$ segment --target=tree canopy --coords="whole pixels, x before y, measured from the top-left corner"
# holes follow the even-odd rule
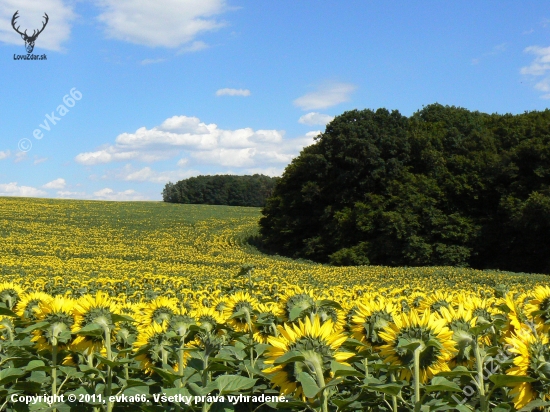
[[[260,232],[266,247],[281,254],[340,265],[361,265],[366,264],[400,266],[447,265],[519,271],[550,273],[550,110],[527,112],[517,115],[486,114],[457,107],[432,104],[408,117],[385,109],[348,111],[335,118],[311,146],[305,148],[286,169],[262,212]]]
[[[166,184],[162,194],[165,202],[177,203],[242,206],[264,207],[267,196],[270,196],[275,185],[276,179],[268,176],[257,174],[250,176],[227,175],[199,176],[186,179],[179,181],[175,184],[170,182]]]

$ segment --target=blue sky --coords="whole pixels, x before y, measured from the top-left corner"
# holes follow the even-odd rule
[[[515,113],[547,109],[550,97],[550,3],[541,1],[461,2],[421,1],[344,1],[148,0],[32,1],[0,0],[0,196],[31,196],[61,198],[122,200],[160,200],[164,183],[202,174],[242,174],[261,173],[277,176],[329,121],[346,110],[384,107],[408,115],[434,102],[490,113]],[[19,55],[27,55],[24,42],[11,26],[12,15],[18,10],[20,31],[42,28],[44,12],[50,17],[47,25],[36,41],[33,54],[48,56],[44,61],[13,60]],[[68,104],[65,114],[59,115],[64,97]],[[71,101],[71,91],[80,100]]]

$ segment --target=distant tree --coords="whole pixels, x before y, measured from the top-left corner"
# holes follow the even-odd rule
[[[385,265],[447,265],[535,272],[550,272],[550,159],[550,111],[524,113],[519,115],[491,115],[433,103],[407,118],[396,111],[382,109],[345,112],[333,120],[311,146],[307,147],[287,167],[262,212],[260,223],[264,246],[276,252],[297,258],[305,258],[338,265],[368,264]]]
[[[198,176],[180,181],[174,184],[170,182],[166,184],[162,194],[165,202],[179,203],[221,205],[263,207],[265,204],[266,199],[271,195],[277,179],[268,176],[257,174],[250,176],[223,175],[205,176]]]

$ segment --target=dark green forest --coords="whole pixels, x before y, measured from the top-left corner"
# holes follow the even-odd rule
[[[522,114],[486,114],[457,107],[431,104],[408,117],[385,109],[348,111],[335,118],[318,137],[315,144],[305,148],[286,169],[262,212],[260,232],[266,248],[283,255],[339,265],[368,265],[413,266],[444,265],[525,272],[550,273],[550,110],[526,112]]]
[[[164,201],[174,203],[219,205],[242,206],[261,207],[265,206],[267,197],[271,195],[277,179],[264,175],[257,174],[250,176],[225,175],[199,176],[190,178],[173,183],[169,182],[165,187],[162,194]]]

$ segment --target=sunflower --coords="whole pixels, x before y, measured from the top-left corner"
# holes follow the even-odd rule
[[[314,306],[315,304],[315,295],[311,289],[303,289],[296,287],[290,290],[286,291],[281,298],[279,303],[284,311],[285,320],[290,320],[291,316],[291,312],[294,308],[298,308],[304,311]]]
[[[505,337],[509,337],[520,332],[523,326],[522,326],[528,319],[525,310],[524,303],[527,297],[524,293],[517,295],[510,292],[505,295],[505,304],[508,310],[507,317],[507,324],[505,330]]]
[[[433,376],[442,371],[449,371],[448,362],[455,356],[455,343],[452,338],[453,332],[445,326],[445,320],[438,317],[427,308],[421,318],[416,310],[412,309],[408,314],[402,313],[394,317],[394,321],[378,334],[387,344],[380,346],[380,356],[388,363],[402,367],[400,375],[402,379],[411,380],[414,356],[410,349],[402,346],[402,342],[420,343],[420,371],[421,381],[425,382]]]
[[[24,290],[18,285],[14,283],[8,282],[0,283],[0,302],[3,302],[9,309],[13,309],[16,304],[22,295],[24,294]]]
[[[160,324],[165,321],[167,321],[173,316],[182,313],[178,307],[179,303],[178,299],[171,299],[164,297],[158,297],[142,307],[141,308],[141,313],[136,320],[143,326],[148,326],[154,323]]]
[[[115,326],[112,320],[112,314],[119,314],[119,308],[108,295],[102,292],[97,292],[95,296],[89,295],[85,295],[77,300],[74,307],[75,322],[72,328],[73,333],[77,333],[82,328],[93,323],[98,325],[112,334],[112,340],[116,339],[114,332]],[[76,337],[72,344],[73,349],[88,354],[95,352],[101,353],[104,348],[104,336],[83,336],[81,335]]]
[[[422,300],[419,307],[419,311],[423,311],[427,310],[431,312],[435,312],[439,313],[442,307],[449,307],[453,305],[454,301],[454,297],[453,293],[436,290],[436,291],[426,296],[426,299]]]
[[[476,326],[477,320],[473,315],[472,311],[464,308],[463,304],[459,304],[458,309],[454,309],[452,306],[448,308],[445,307],[440,310],[441,316],[445,321],[447,326],[453,333],[453,339],[456,343],[457,349],[455,356],[450,362],[451,369],[458,365],[473,367],[475,359],[472,349],[472,344],[474,337],[470,332],[470,328]],[[485,342],[486,336],[480,336],[477,340]]]
[[[177,365],[176,361],[170,357],[172,343],[168,334],[167,335],[168,322],[159,323],[153,322],[148,326],[141,328],[137,338],[133,345],[137,355],[135,359],[140,362],[142,368],[146,373],[150,374],[154,373],[153,367],[162,367],[163,364]]]
[[[13,323],[11,319],[8,317],[1,317],[0,315],[0,339],[3,340],[13,341],[15,328]]]
[[[291,351],[298,351],[303,357],[304,361],[295,361],[277,365],[264,369],[263,373],[271,374],[272,385],[280,388],[280,394],[293,394],[298,397],[304,397],[301,385],[297,378],[301,372],[309,372],[315,375],[318,381],[323,381],[327,384],[330,379],[331,362],[334,361],[346,364],[345,361],[354,355],[353,353],[339,351],[340,347],[347,338],[345,334],[340,332],[333,332],[333,326],[330,320],[321,325],[319,318],[315,316],[313,322],[307,317],[304,322],[299,319],[298,324],[286,324],[278,327],[279,337],[268,337],[269,346],[265,363],[273,365],[280,357]]]
[[[254,313],[258,305],[258,301],[246,292],[239,291],[230,296],[227,302],[227,305],[224,310],[224,314],[227,324],[235,330],[239,332],[249,332],[252,324],[256,317]]]
[[[225,324],[225,319],[222,314],[212,307],[200,307],[190,312],[188,317],[190,322],[194,322],[187,325],[190,326],[193,324],[197,324],[201,327],[209,331],[216,329],[220,325]]]
[[[268,337],[278,335],[277,327],[281,318],[283,317],[283,312],[279,306],[274,302],[269,302],[265,303],[259,303],[257,309],[259,314],[255,326],[254,340],[259,343],[267,343]]]
[[[49,326],[46,330],[38,329],[33,331],[33,338],[30,340],[36,343],[38,350],[51,350],[53,344],[63,348],[70,338],[70,333],[71,329],[75,323],[75,319],[73,311],[75,303],[73,300],[61,296],[57,296],[49,302],[40,302],[35,312],[37,320],[48,322]]]
[[[377,300],[366,300],[359,302],[351,320],[351,331],[355,339],[370,346],[377,346],[385,342],[377,335],[393,321],[393,317],[397,314],[397,310],[394,304],[389,300],[385,298],[381,298]]]
[[[539,396],[543,400],[550,400],[550,353],[549,340],[547,335],[541,335],[537,336],[528,326],[522,324],[522,329],[516,334],[505,339],[506,343],[512,346],[509,351],[516,354],[513,361],[514,366],[506,371],[506,375],[517,376],[526,376],[536,379],[532,382],[521,382],[513,384],[510,394],[513,398],[516,409],[520,409]]]
[[[28,320],[33,321],[37,320],[36,310],[41,302],[48,303],[52,301],[53,297],[43,292],[32,292],[21,295],[20,299],[15,307],[15,312],[18,316],[24,320]]]
[[[533,298],[529,300],[529,303],[525,305],[525,312],[528,317],[543,325],[542,328],[545,334],[550,330],[550,286],[537,286],[533,292]]]

